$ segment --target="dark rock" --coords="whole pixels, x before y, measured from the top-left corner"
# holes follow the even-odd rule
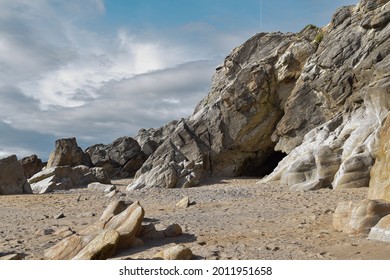
[[[25,176],[27,179],[31,177],[42,170],[43,166],[44,166],[41,160],[41,159],[38,158],[37,155],[30,155],[32,156],[21,158],[23,159],[19,160],[23,168],[23,169]]]
[[[1,159],[0,160],[0,195],[22,194],[25,193],[32,193],[30,186],[28,183],[24,174],[23,168],[21,164],[17,159],[18,158],[14,155]]]

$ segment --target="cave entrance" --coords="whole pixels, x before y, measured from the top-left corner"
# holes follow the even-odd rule
[[[242,172],[241,176],[248,177],[263,177],[268,175],[272,173],[282,159],[287,156],[287,154],[279,151],[273,151],[266,159],[261,161],[261,162],[254,160],[249,160],[245,165]]]

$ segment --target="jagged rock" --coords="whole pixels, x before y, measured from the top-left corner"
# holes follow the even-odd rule
[[[376,153],[376,160],[374,165],[371,171],[371,179],[369,185],[368,198],[373,199],[382,199],[390,201],[390,116],[389,114],[382,128],[380,135],[380,146]]]
[[[176,245],[172,247],[163,250],[156,254],[153,258],[154,259],[174,260],[191,260],[193,256],[192,251],[188,248],[183,245],[179,244],[181,245]]]
[[[31,188],[25,177],[21,163],[16,159],[18,158],[14,155],[1,159],[0,160],[0,195],[22,194],[25,193],[32,193]]]
[[[169,136],[176,128],[178,121],[175,120],[157,129],[149,128],[151,129],[141,129],[135,138],[138,142],[143,152],[147,157],[154,153],[157,149]]]
[[[390,28],[388,24],[380,29],[368,31],[360,27],[362,19],[370,18],[374,14],[379,14],[390,7],[388,1],[361,1],[357,8],[346,7],[339,10],[333,18],[333,24],[328,27],[316,52],[307,61],[293,91],[288,97],[284,107],[284,114],[272,136],[273,141],[277,142],[275,149],[288,153],[271,175],[263,181],[277,181],[289,185],[292,189],[303,190],[323,188],[336,188],[369,187],[370,170],[375,161],[375,151],[379,148],[378,133],[390,108],[389,90],[390,86],[390,78],[387,74],[390,70],[389,50]]]
[[[386,242],[390,242],[390,215],[388,215],[384,217],[373,227],[371,229],[368,236],[368,239],[373,240]]]
[[[37,155],[30,155],[32,156],[21,158],[23,159],[19,160],[23,168],[23,169],[25,176],[27,179],[31,177],[42,170],[43,166],[44,166],[41,160],[41,159],[38,158]]]
[[[31,185],[33,193],[41,194],[51,192],[58,190],[70,190],[70,189],[87,187],[89,183],[95,182],[99,182],[99,179],[94,176],[96,168],[91,168],[91,169],[86,166],[77,166],[73,167],[67,166],[56,166],[58,167],[47,168],[31,177],[28,181]],[[107,182],[106,176],[102,176],[98,178],[103,178],[103,182]],[[100,174],[104,173],[100,169]]]
[[[91,165],[91,161],[88,154],[84,153],[77,143],[75,138],[70,138],[66,139],[60,139],[56,140],[55,145],[55,149],[50,155],[47,167],[48,168],[59,166],[77,166],[82,165],[90,167]]]
[[[223,66],[214,75],[210,94],[198,104],[193,115],[178,122],[176,128],[151,156],[147,160],[135,176],[136,180],[127,190],[145,187],[190,187],[196,185],[205,178],[209,176],[235,176],[249,174],[262,164],[273,151],[274,144],[271,140],[271,135],[283,114],[282,105],[294,86],[297,77],[307,57],[316,50],[310,42],[300,35],[273,33],[268,34],[262,33],[254,36],[241,46],[233,50],[231,54],[226,58]]]
[[[105,230],[102,232],[84,247],[77,255],[72,258],[74,260],[104,260],[113,256],[115,252],[120,238],[119,233],[115,230]]]
[[[92,146],[86,149],[86,153],[90,156],[93,165],[97,167],[102,167],[109,175],[112,178],[116,176],[122,178],[133,176],[137,170],[141,167],[145,159],[145,156],[141,150],[141,148],[137,141],[130,137],[122,137],[117,139],[109,145],[99,144]]]
[[[338,230],[350,235],[367,235],[372,227],[378,223],[383,217],[390,214],[390,203],[383,200],[372,200],[366,199],[361,201],[355,202],[343,202],[339,203],[337,207],[333,216],[333,227]]]

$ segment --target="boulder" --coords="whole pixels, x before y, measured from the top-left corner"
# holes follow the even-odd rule
[[[390,215],[388,215],[384,217],[373,227],[371,229],[368,236],[368,239],[373,240],[386,242],[390,242]]]
[[[21,158],[23,159],[19,160],[23,168],[23,169],[25,176],[27,179],[31,177],[37,173],[41,171],[44,166],[44,165],[41,160],[42,159],[39,159],[37,155],[30,155],[32,156]]]
[[[176,237],[182,235],[182,228],[177,224],[171,224],[173,225],[169,225],[163,232],[165,236],[166,237],[170,238],[171,237]]]
[[[188,248],[183,245],[179,244],[181,245],[176,245],[172,247],[165,249],[161,251],[152,258],[154,259],[175,260],[191,260],[193,256],[192,251]]]
[[[82,165],[90,167],[91,165],[91,161],[88,154],[84,153],[82,149],[78,145],[75,138],[69,138],[67,139],[62,139],[56,140],[55,145],[55,149],[50,155],[47,167],[48,168],[60,166],[72,166],[70,167]]]
[[[87,187],[90,183],[100,181],[94,175],[94,168],[91,169],[86,166],[79,166],[72,167],[68,166],[59,166],[55,167],[47,168],[31,177],[28,181],[31,185],[33,193],[41,194],[51,192],[58,190],[70,190],[70,189]],[[104,175],[102,176],[103,182],[107,182]],[[99,172],[102,173],[103,169]]]
[[[137,141],[130,137],[122,137],[117,139],[109,145],[99,144],[87,148],[86,152],[90,157],[93,165],[97,167],[102,167],[108,174],[110,178],[117,177],[124,178],[133,176],[142,165],[145,159],[145,156],[140,147]]]
[[[361,201],[355,202],[350,201],[348,202],[343,202],[339,203],[337,207],[333,216],[333,227],[338,230],[350,235],[367,235],[372,227],[376,225],[383,217],[390,214],[390,203],[383,200],[372,200],[366,199]]]
[[[97,182],[93,182],[95,183],[90,183],[87,188],[93,190],[102,191],[100,192],[108,193],[114,190],[115,190],[116,187],[114,185],[104,184]]]
[[[368,198],[373,199],[382,199],[390,201],[390,116],[389,114],[381,130],[379,138],[380,146],[376,153],[376,160],[370,174],[371,178],[369,185]]]
[[[0,160],[0,195],[7,195],[28,193],[32,193],[30,186],[28,183],[24,174],[23,168],[21,164],[17,159],[18,158],[14,155],[1,159]]]

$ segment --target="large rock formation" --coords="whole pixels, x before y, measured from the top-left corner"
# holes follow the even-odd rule
[[[86,152],[90,157],[93,165],[97,167],[101,167],[108,173],[111,178],[115,177],[119,177],[123,178],[133,176],[142,165],[145,160],[145,156],[141,149],[141,148],[137,141],[130,137],[122,137],[117,139],[109,145],[99,144],[87,148]]]
[[[0,159],[0,195],[7,195],[28,193],[32,193],[30,186],[27,181],[23,171],[22,165],[17,159],[16,154],[5,158]]]
[[[390,61],[389,57],[390,29],[388,18],[390,2],[381,0],[364,0],[357,5],[340,8],[333,17],[332,21],[326,28],[318,29],[310,25],[298,34],[265,33],[257,34],[232,52],[217,69],[212,81],[211,93],[197,105],[193,115],[178,122],[176,128],[148,159],[137,173],[135,183],[129,186],[129,190],[145,187],[187,187],[195,185],[208,176],[265,175],[260,171],[270,164],[276,150],[289,154],[280,163],[278,168],[264,180],[284,183],[297,190],[308,190],[326,187],[335,188],[368,187],[369,173],[375,159],[374,151],[378,148],[378,132],[390,108],[389,88],[390,84]]]
[[[219,67],[213,78],[212,89],[209,95],[198,104],[193,115],[178,122],[175,129],[170,135],[148,159],[136,175],[136,181],[129,189],[138,188],[146,186],[171,187],[187,187],[195,185],[208,176],[219,176],[223,175],[234,176],[248,174],[262,164],[273,151],[274,144],[270,139],[277,123],[283,115],[282,105],[294,86],[305,61],[315,50],[315,45],[311,43],[310,33],[313,30],[309,29],[301,34],[263,33],[254,36],[241,46],[237,48],[226,58],[223,66]]]
[[[49,168],[59,166],[73,166],[84,165],[90,167],[91,165],[91,161],[88,154],[84,153],[82,149],[78,145],[75,138],[70,138],[66,139],[60,139],[56,140],[55,145],[55,149],[50,155],[49,160],[47,166]]]
[[[368,187],[370,177],[369,173],[375,158],[375,152],[378,147],[378,132],[390,108],[389,88],[390,80],[388,74],[390,70],[389,48],[390,40],[390,27],[384,20],[382,24],[366,25],[367,21],[375,21],[376,15],[389,13],[390,7],[388,1],[371,1],[361,1],[357,7],[344,7],[338,10],[324,34],[323,39],[314,55],[309,58],[293,91],[289,97],[284,108],[285,113],[271,139],[278,142],[275,148],[290,153],[267,180],[277,180],[287,184],[292,188],[305,190],[326,187],[339,188]]]

